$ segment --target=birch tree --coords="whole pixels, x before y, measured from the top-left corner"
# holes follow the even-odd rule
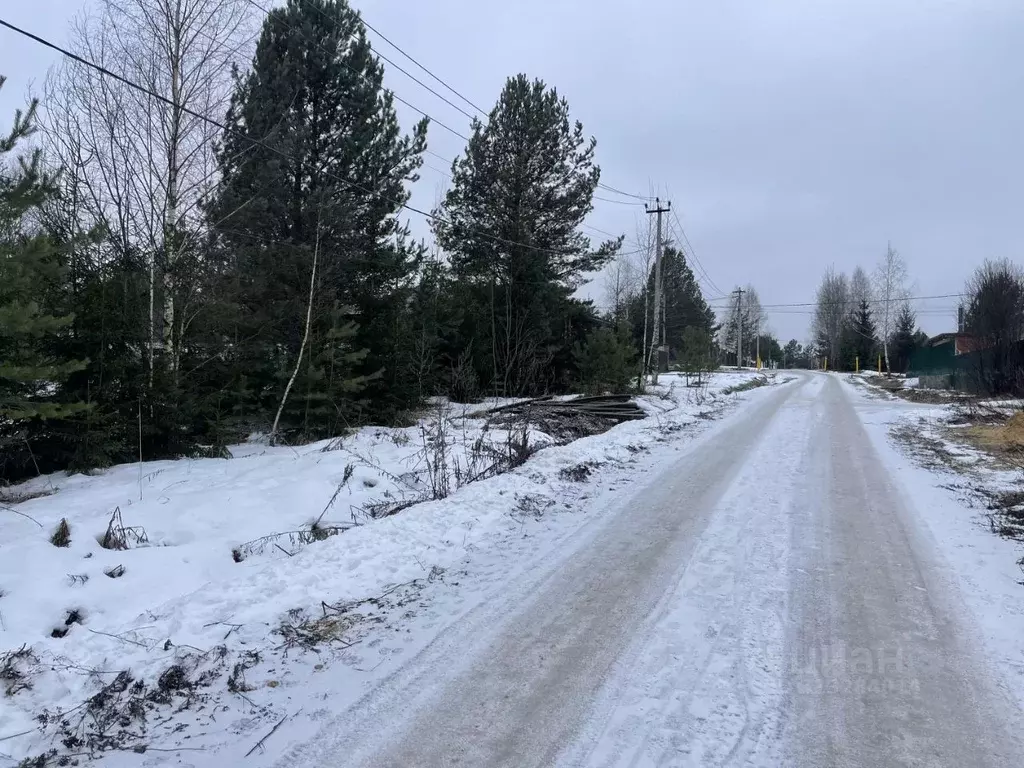
[[[854,311],[858,310],[863,302],[871,304],[874,302],[874,288],[871,280],[866,272],[861,266],[855,268],[850,277],[849,285],[851,306]]]
[[[850,284],[845,274],[838,273],[831,266],[823,277],[817,293],[815,312],[812,324],[813,333],[821,354],[826,357],[833,369],[838,368],[841,358],[841,349],[844,331],[848,322],[851,308],[850,297]]]
[[[743,290],[741,300],[734,290],[729,296],[729,301],[720,318],[719,339],[720,346],[726,354],[735,353],[737,346],[737,334],[741,332],[742,353],[740,357],[745,358],[751,356],[751,352],[756,346],[758,335],[767,329],[767,315],[762,306],[756,288],[749,284]]]
[[[880,325],[879,329],[887,374],[891,373],[889,350],[890,342],[898,313],[907,296],[906,282],[907,278],[907,269],[904,261],[897,251],[889,244],[886,254],[876,267],[874,278],[876,295],[880,305],[879,317]]]
[[[650,215],[644,214],[642,218],[638,216],[635,230],[641,279],[636,287],[635,296],[639,297],[642,292],[643,314],[642,336],[640,347],[642,351],[642,371],[646,374],[650,369],[651,354],[654,348],[654,341],[648,342],[651,293],[648,289],[648,280],[644,278],[651,274],[656,260],[656,242],[657,238],[655,226]]]
[[[605,299],[615,321],[630,324],[630,309],[631,299],[638,293],[640,280],[635,259],[637,254],[630,252],[617,254],[605,270],[604,281]]]
[[[92,223],[102,224],[122,254],[137,254],[144,260],[149,274],[148,363],[151,383],[157,349],[163,349],[167,368],[177,380],[183,338],[195,312],[196,284],[186,269],[202,227],[201,207],[215,180],[214,142],[218,128],[204,117],[218,121],[226,111],[230,93],[232,66],[245,59],[251,39],[247,29],[252,6],[242,0],[98,0],[92,11],[73,21],[70,46],[76,54],[151,92],[146,93],[72,60],[65,61],[47,83],[48,141],[50,153],[73,170]]]

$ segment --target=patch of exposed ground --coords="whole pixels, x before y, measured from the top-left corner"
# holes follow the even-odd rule
[[[980,423],[968,423],[961,429],[948,430],[952,436],[960,435],[964,442],[984,452],[998,464],[1014,469],[1024,469],[1024,412],[1017,412],[1008,418]]]
[[[883,397],[887,395],[911,402],[925,404],[959,404],[972,399],[974,397],[952,390],[944,390],[915,387],[906,387],[904,378],[879,376],[854,376],[854,382],[862,385],[869,391]]]
[[[952,472],[962,476],[963,480],[944,484],[970,506],[983,509],[992,532],[1003,537],[1024,541],[1024,418],[1024,411],[1012,413],[1005,409],[971,400],[946,410],[941,417],[922,417],[900,423],[891,429],[891,437],[921,465],[935,471]],[[1024,558],[1019,563],[1024,569]]]

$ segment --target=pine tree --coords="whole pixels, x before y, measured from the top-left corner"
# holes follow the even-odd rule
[[[916,315],[908,304],[904,304],[896,315],[894,327],[894,334],[890,345],[893,354],[894,372],[906,373],[909,367],[910,360],[917,345],[915,332],[916,326]]]
[[[783,366],[787,368],[799,368],[806,367],[806,353],[802,345],[795,339],[791,339],[783,349]]]
[[[614,253],[621,241],[609,243],[595,253],[579,228],[592,206],[592,196],[601,174],[593,162],[595,140],[585,140],[581,123],[570,124],[568,103],[542,82],[522,75],[509,79],[486,125],[475,120],[464,156],[453,162],[453,184],[440,207],[434,225],[435,238],[450,257],[455,279],[464,285],[467,314],[459,335],[461,348],[471,351],[476,376],[498,394],[519,394],[568,387],[573,374],[572,345],[595,324],[593,309],[570,298],[583,273],[599,269]]]
[[[972,335],[983,351],[965,359],[965,372],[974,390],[990,394],[1024,394],[1024,351],[1020,345],[1024,335],[1024,271],[1018,263],[1005,259],[1000,261],[987,261],[977,268],[965,286],[966,303],[964,321],[965,328]]]
[[[222,335],[230,339],[233,378],[241,409],[261,420],[276,410],[302,350],[301,375],[291,396],[303,404],[320,403],[322,407],[289,408],[284,430],[308,437],[329,434],[356,420],[391,417],[414,403],[416,394],[406,372],[406,309],[422,247],[412,243],[397,215],[408,198],[406,183],[415,181],[426,139],[426,119],[418,124],[411,136],[401,137],[391,93],[382,87],[383,70],[368,41],[359,15],[343,0],[289,0],[266,17],[251,71],[238,79],[219,156],[222,182],[208,216],[222,250],[218,292],[227,307]],[[301,347],[310,300],[312,304],[308,347]],[[319,242],[319,259],[314,276],[314,257]]]
[[[670,352],[670,359],[680,360],[687,343],[687,328],[702,333],[706,339],[705,348],[709,345],[716,317],[703,297],[699,284],[682,251],[672,246],[665,246],[662,259],[662,286],[664,301],[664,324],[665,340]],[[644,300],[641,295],[633,298],[630,314],[633,320],[633,333],[639,347],[644,331]],[[655,276],[653,267],[647,281],[648,296],[653,297],[655,288]],[[647,328],[653,327],[653,306],[648,306]],[[693,342],[695,338],[691,335],[688,341]]]
[[[863,299],[848,321],[846,364],[851,369],[856,366],[856,360],[851,358],[859,358],[860,369],[870,368],[879,347],[876,328],[868,301]]]
[[[60,289],[65,277],[62,254],[47,232],[43,231],[39,222],[40,208],[57,193],[54,177],[43,170],[41,151],[35,151],[12,162],[11,156],[19,144],[34,133],[37,103],[33,101],[27,111],[17,111],[10,134],[0,138],[0,445],[5,460],[0,466],[0,477],[15,477],[35,461],[28,444],[28,429],[44,420],[64,418],[85,407],[80,403],[62,402],[59,396],[62,383],[73,372],[84,367],[82,362],[63,358],[58,353],[59,339],[73,320],[73,315],[60,315],[50,312],[50,297]]]
[[[607,328],[600,328],[589,334],[583,342],[575,345],[573,352],[579,372],[579,382],[586,391],[599,394],[605,392],[622,393],[627,391],[636,368],[637,352],[626,325],[620,325],[617,329]]]
[[[704,374],[713,368],[712,335],[708,328],[689,326],[683,330],[680,341],[681,347],[678,352],[679,365],[688,377],[696,376],[698,382],[702,382]]]
[[[755,355],[759,350],[761,363],[763,367],[769,366],[773,361],[781,365],[783,357],[783,350],[778,340],[773,334],[764,332],[760,335],[759,344],[757,339],[755,339]]]

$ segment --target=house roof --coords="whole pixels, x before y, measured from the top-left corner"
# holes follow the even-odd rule
[[[948,332],[946,333],[941,333],[928,339],[927,344],[930,346],[937,346],[955,341],[959,337],[964,337],[968,335],[955,332]]]

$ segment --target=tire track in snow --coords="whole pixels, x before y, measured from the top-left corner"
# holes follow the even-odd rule
[[[807,511],[794,538],[794,572],[792,622],[787,632],[792,735],[788,739],[783,764],[797,768],[885,766],[1018,766],[1022,764],[1017,712],[1006,706],[977,653],[982,645],[974,636],[973,622],[922,521],[927,512],[906,495],[871,443],[840,382],[829,377],[822,398],[829,417],[815,433],[824,470],[818,473],[821,503]]]
[[[334,724],[335,733],[310,749],[320,760],[295,762],[327,766],[479,766],[517,768],[551,766],[583,726],[592,703],[615,662],[664,593],[680,563],[688,559],[715,506],[757,443],[760,433],[795,390],[788,385],[760,397],[701,441],[699,450],[687,450],[675,466],[646,482],[646,490],[608,515],[599,528],[523,600],[517,584],[477,618],[490,617],[482,636],[457,646],[440,647],[409,668],[389,688]],[[466,637],[464,624],[448,637]],[[399,680],[419,681],[411,689]]]
[[[560,763],[567,768],[639,768],[649,766],[777,765],[780,751],[784,689],[782,679],[791,506],[803,503],[802,480],[810,456],[808,447],[815,417],[806,405],[821,387],[814,378],[805,382],[765,429],[750,429],[750,440],[757,443],[715,507],[712,517],[691,556],[677,572],[665,597],[618,668],[586,732]]]

